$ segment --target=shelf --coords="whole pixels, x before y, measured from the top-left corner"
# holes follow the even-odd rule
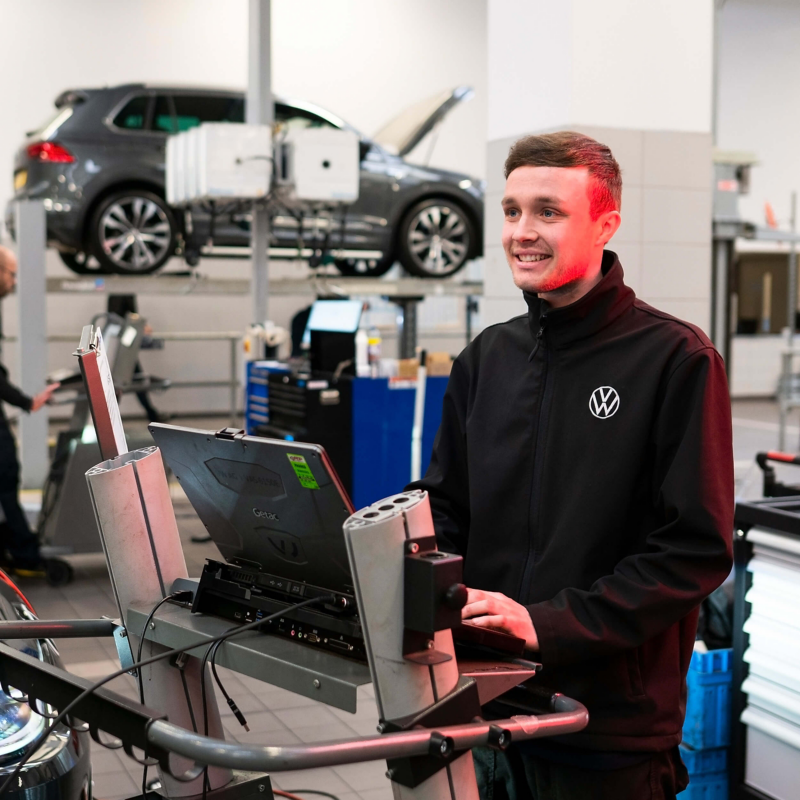
[[[277,636],[258,632],[248,632],[229,641],[218,650],[216,663],[234,671],[352,713],[356,712],[358,687],[372,682],[368,666],[355,661]],[[171,648],[181,647],[198,640],[211,639],[236,626],[230,621],[201,614],[192,614],[188,608],[166,603],[156,615],[154,629],[146,631],[146,639]],[[131,634],[139,636],[153,605],[135,605],[128,608],[127,623]],[[207,648],[203,646],[188,652],[202,660]]]
[[[377,295],[391,298],[439,296],[479,296],[483,294],[483,283],[479,281],[458,282],[446,279],[403,278],[395,280],[327,275],[317,277],[272,279],[269,283],[269,295]],[[156,294],[249,295],[251,290],[250,279],[229,279],[211,278],[196,273],[189,275],[176,275],[172,274],[135,276],[93,276],[47,279],[47,292],[66,294]]]

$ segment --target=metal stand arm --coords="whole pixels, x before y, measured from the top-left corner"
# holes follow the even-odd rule
[[[200,736],[168,722],[157,720],[148,725],[147,740],[160,749],[179,754],[203,764],[211,764],[235,769],[272,772],[327,767],[358,762],[432,755],[447,756],[453,751],[462,751],[481,746],[497,746],[494,732],[499,729],[508,735],[500,746],[516,741],[581,731],[588,722],[588,712],[580,702],[561,695],[555,695],[555,713],[517,716],[502,720],[441,727],[436,730],[422,729],[306,745],[276,746],[246,745]],[[441,748],[443,741],[448,745],[444,753]]]
[[[50,638],[54,639],[113,636],[121,622],[108,619],[91,619],[89,620],[46,620],[0,621],[0,640],[13,639],[29,639]]]

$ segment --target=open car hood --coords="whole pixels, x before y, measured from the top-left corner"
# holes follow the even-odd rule
[[[379,130],[372,139],[392,154],[404,156],[414,149],[425,136],[456,106],[474,97],[474,91],[471,87],[461,86],[454,89],[440,92],[407,108]]]

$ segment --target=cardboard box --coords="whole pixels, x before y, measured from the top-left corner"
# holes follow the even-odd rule
[[[410,358],[408,359],[400,359],[398,362],[398,371],[397,376],[402,379],[412,380],[416,380],[419,364],[419,360],[415,358]]]
[[[426,364],[428,376],[449,376],[452,365],[452,359],[449,353],[443,352],[432,352],[427,354]]]

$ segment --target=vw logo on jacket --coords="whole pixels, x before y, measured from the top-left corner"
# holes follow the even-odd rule
[[[590,398],[589,406],[591,412],[596,418],[603,419],[609,418],[615,414],[619,408],[620,404],[620,398],[618,393],[613,387],[607,386],[603,386],[594,390]]]

